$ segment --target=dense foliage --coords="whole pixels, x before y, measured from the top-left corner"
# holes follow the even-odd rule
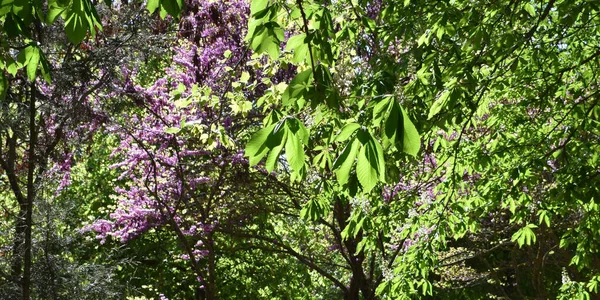
[[[359,0],[333,2],[316,0],[174,0],[122,1],[58,0],[54,1],[0,0],[0,209],[0,299],[197,299],[264,298],[287,299],[536,298],[585,299],[599,297],[600,205],[599,46],[600,2],[565,0],[531,1],[489,1]]]

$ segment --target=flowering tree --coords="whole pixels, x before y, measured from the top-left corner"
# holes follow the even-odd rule
[[[72,142],[86,143],[98,124],[106,124],[105,134],[120,144],[111,150],[112,170],[121,174],[115,181],[115,205],[108,216],[84,227],[102,241],[134,243],[153,233],[168,240],[168,258],[177,260],[194,283],[192,292],[165,291],[165,295],[212,299],[239,294],[232,285],[235,275],[220,275],[224,269],[240,276],[259,270],[260,263],[285,262],[281,269],[270,265],[268,270],[294,270],[303,276],[291,276],[298,294],[268,284],[251,296],[270,297],[274,294],[299,297],[360,299],[437,297],[582,298],[598,296],[598,144],[598,4],[592,1],[452,1],[445,3],[415,0],[347,1],[273,0],[192,2],[155,0],[144,3],[151,14],[158,12],[150,28],[164,53],[144,56],[140,51],[125,53],[108,38],[146,18],[141,16],[114,23],[90,1],[63,1],[47,4],[1,3],[0,16],[9,47],[4,49],[0,91],[3,100],[2,143],[3,197],[9,189],[18,217],[8,225],[14,228],[12,276],[28,299],[32,214],[38,178],[52,178],[65,184],[76,153],[59,150]],[[44,11],[47,24],[64,25],[67,40],[78,45],[51,55],[39,14]],[[115,75],[115,61],[92,60],[98,49],[113,49],[122,64]],[[48,82],[50,72],[60,70],[60,62],[68,62],[74,71],[65,71],[64,80]],[[316,283],[313,295],[304,285]],[[46,82],[35,78],[39,69]]]

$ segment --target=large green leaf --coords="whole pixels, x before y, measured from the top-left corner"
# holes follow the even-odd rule
[[[286,46],[286,51],[293,51],[293,55],[292,62],[299,63],[309,59],[309,50],[307,37],[308,36],[304,33],[293,36],[288,39]]]
[[[339,157],[335,161],[333,167],[335,171],[337,180],[341,186],[347,183],[350,175],[352,166],[353,166],[357,155],[360,143],[357,138],[353,138],[346,146]]]
[[[40,61],[40,50],[37,46],[29,45],[22,50],[17,57],[17,60],[21,68],[22,67],[26,67],[27,76],[30,81],[34,81],[38,65]]]
[[[286,121],[286,125],[289,130],[292,134],[297,135],[300,140],[304,145],[308,144],[309,132],[302,122],[295,118],[287,118]]]
[[[271,144],[275,145],[271,150],[268,155],[265,163],[265,167],[268,172],[272,172],[275,168],[277,164],[277,161],[283,148],[286,143],[288,132],[287,130],[280,130],[272,136],[272,142],[266,145]]]
[[[266,52],[274,59],[278,58],[280,51],[280,42],[284,39],[284,35],[283,30],[278,23],[274,22],[268,22],[256,25],[251,39],[250,45],[253,50],[258,54]]]
[[[402,120],[403,124],[402,139],[403,151],[413,156],[417,155],[420,149],[420,136],[416,128],[408,116],[404,109],[400,108],[402,113]]]
[[[267,8],[269,0],[253,0],[251,1],[250,10],[250,15],[252,16],[256,14],[258,12],[262,11]]]
[[[146,7],[148,10],[150,14],[154,13],[159,6],[160,5],[160,1],[158,0],[147,0]]]
[[[83,5],[81,0],[74,0],[71,9],[68,10],[67,14],[67,18],[65,24],[65,31],[68,39],[74,44],[79,44],[84,39],[88,29],[87,19],[83,10]]]
[[[31,56],[27,65],[27,76],[30,81],[34,81],[35,79],[38,66],[40,59],[40,49],[37,47],[32,47],[33,49],[31,52]]]
[[[62,14],[66,9],[65,7],[55,6],[54,5],[49,7],[48,12],[46,16],[46,23],[50,24],[54,23],[54,22],[58,16]]]
[[[361,127],[358,123],[349,123],[344,126],[340,132],[335,138],[334,141],[340,142],[345,141],[357,130]]]
[[[303,146],[299,138],[296,134],[289,134],[286,140],[285,147],[285,151],[287,160],[291,167],[294,172],[298,173],[304,166],[305,160],[305,156]]]
[[[73,0],[72,4],[66,12],[65,31],[69,40],[75,44],[79,44],[85,37],[88,31],[88,29],[92,37],[96,35],[96,29],[101,30],[102,26],[94,6],[89,0]]]
[[[391,104],[391,108],[387,117],[384,123],[382,140],[384,147],[394,146],[401,143],[399,137],[401,136],[403,129],[402,123],[400,121],[402,117],[400,108],[397,102],[394,100]]]
[[[14,0],[12,4],[12,11],[15,15],[19,17],[22,22],[26,25],[31,23],[30,22],[32,21],[32,17],[33,17],[31,4],[29,0]]]
[[[303,99],[306,94],[308,89],[312,87],[312,69],[308,69],[297,74],[292,80],[284,92],[282,96],[282,105],[288,106],[296,103],[299,99]]]
[[[446,105],[449,99],[450,94],[451,96],[451,91],[449,90],[445,90],[440,96],[440,97],[435,100],[431,107],[428,115],[428,119],[430,119],[434,116],[438,114]]]
[[[13,4],[14,0],[0,0],[0,17],[5,15],[11,11],[12,9]]]
[[[267,140],[272,133],[275,128],[277,124],[273,124],[269,126],[260,130],[253,134],[250,140],[247,144],[245,150],[245,156],[249,157],[249,162],[250,166],[256,165],[267,153],[269,149],[267,146]]]
[[[356,172],[358,180],[362,187],[363,191],[368,192],[372,190],[379,181],[379,175],[378,171],[379,167],[377,161],[378,154],[374,148],[370,143],[368,143],[362,147],[359,154],[356,168]]]
[[[373,110],[373,122],[375,126],[378,126],[383,118],[390,112],[390,104],[393,102],[391,101],[395,102],[394,98],[390,97],[385,97],[387,98],[382,99],[374,105]]]
[[[160,0],[160,7],[170,15],[176,18],[179,18],[181,14],[181,11],[183,7],[183,1],[181,0]]]

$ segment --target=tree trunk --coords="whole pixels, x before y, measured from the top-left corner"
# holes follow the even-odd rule
[[[25,231],[26,224],[25,223],[25,209],[21,203],[20,203],[15,226],[15,231],[13,247],[12,252],[12,262],[11,267],[12,271],[11,275],[13,279],[16,284],[21,285],[21,281],[23,262],[23,251]]]
[[[23,265],[24,265],[22,285],[23,293],[23,300],[30,300],[31,266],[32,268],[32,217],[33,205],[36,194],[35,185],[35,178],[36,160],[35,149],[37,146],[37,130],[35,121],[36,117],[36,106],[35,83],[31,83],[31,91],[29,99],[29,130],[30,140],[28,152],[28,163],[27,186],[27,194],[25,206],[25,232]]]
[[[216,268],[215,263],[214,240],[211,231],[208,235],[206,247],[208,251],[208,274],[206,290],[207,300],[211,300],[216,299],[216,282],[215,275]]]

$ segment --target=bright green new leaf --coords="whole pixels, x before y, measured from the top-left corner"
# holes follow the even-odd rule
[[[287,87],[282,96],[282,104],[286,106],[292,105],[298,100],[304,98],[306,94],[308,89],[312,87],[312,69],[308,69],[299,73],[295,76]]]
[[[360,125],[356,123],[349,123],[344,126],[339,134],[335,137],[334,141],[338,142],[342,142],[347,140],[354,132],[360,128]]]
[[[176,127],[170,127],[164,130],[166,131],[164,132],[172,134],[176,134],[181,131],[181,129]]]
[[[400,108],[402,113],[402,120],[403,126],[402,137],[403,151],[413,156],[417,155],[420,149],[421,142],[420,140],[420,136],[416,128],[412,122],[403,108]]]
[[[535,9],[532,5],[531,3],[526,3],[524,6],[525,11],[528,12],[531,17],[535,17],[536,13],[535,14]]]
[[[242,74],[239,81],[245,83],[247,83],[250,78],[250,74],[247,72],[242,72]]]
[[[447,90],[441,94],[439,98],[435,100],[431,107],[428,115],[428,119],[430,119],[434,116],[438,114],[446,105],[452,92],[453,91]]]
[[[250,11],[250,15],[252,16],[258,12],[259,12],[267,8],[269,0],[252,0],[251,2]]]
[[[273,137],[274,144],[276,144],[276,146],[272,148],[268,155],[265,163],[265,167],[268,172],[272,172],[275,168],[277,164],[277,161],[280,155],[283,148],[286,143],[288,135],[288,130],[279,130]]]
[[[5,15],[11,11],[12,9],[13,4],[14,0],[0,0],[0,17]]]
[[[303,146],[298,136],[294,134],[288,134],[285,144],[285,151],[287,160],[291,167],[294,172],[298,173],[304,167],[305,159],[304,161],[305,156]]]
[[[150,14],[154,13],[159,6],[160,2],[159,0],[147,0],[146,8],[147,8]]]
[[[273,124],[269,126],[258,131],[252,136],[250,140],[247,144],[245,150],[245,156],[249,158],[249,162],[250,166],[256,165],[267,153],[269,149],[266,144],[267,140],[272,133],[275,128],[277,124]]]
[[[337,180],[341,186],[347,183],[350,176],[351,169],[357,156],[360,143],[358,139],[354,138],[349,142],[344,149],[341,154],[335,161],[333,167],[335,170]]]
[[[7,57],[6,62],[6,68],[8,73],[14,76],[15,76],[17,72],[20,67],[18,63],[14,61],[11,57]]]
[[[372,190],[379,181],[379,175],[378,171],[379,167],[377,161],[378,154],[376,152],[375,147],[368,143],[362,147],[359,154],[357,163],[356,170],[357,177],[363,189],[363,191],[368,192]]]
[[[34,81],[36,76],[38,65],[40,61],[40,52],[41,52],[39,48],[34,46],[29,46],[32,47],[32,51],[29,52],[30,57],[29,57],[26,69],[27,72],[27,76],[30,81]]]
[[[306,41],[307,34],[303,33],[298,35],[292,36],[288,41],[286,45],[286,51],[293,51],[293,55],[292,62],[299,63],[308,59],[309,57],[309,52],[308,41]]]

